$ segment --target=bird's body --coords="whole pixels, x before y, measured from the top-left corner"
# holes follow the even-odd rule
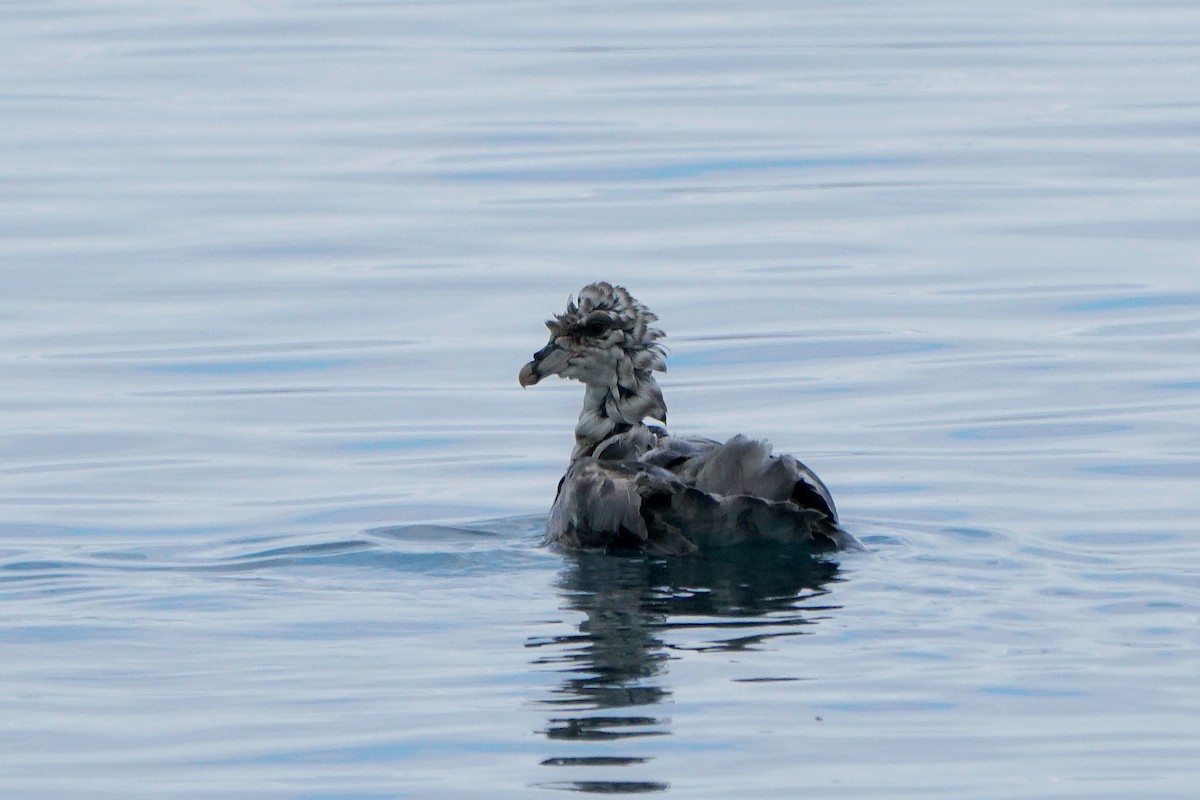
[[[585,383],[584,403],[575,430],[576,444],[547,521],[546,542],[566,548],[605,551],[628,550],[681,555],[758,540],[805,544],[817,549],[858,549],[857,541],[839,527],[836,509],[827,488],[811,470],[789,455],[773,455],[769,444],[737,435],[723,443],[698,437],[673,437],[665,430],[666,404],[652,372],[666,370],[661,330],[650,326],[658,319],[621,287],[601,282],[584,287],[563,313],[546,322],[552,339],[519,373],[523,387],[555,374]]]

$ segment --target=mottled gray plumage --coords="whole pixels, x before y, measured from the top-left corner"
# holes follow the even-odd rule
[[[811,470],[789,455],[773,455],[769,444],[737,435],[724,443],[697,437],[673,437],[666,432],[666,404],[652,372],[665,370],[665,354],[655,316],[623,288],[602,282],[584,287],[562,313],[547,321],[551,339],[519,373],[520,384],[530,386],[551,374],[585,383],[584,403],[575,430],[575,445],[569,467],[562,479],[547,523],[546,542],[563,547],[592,550],[634,550],[670,554],[687,554],[758,539],[808,544],[818,549],[859,549],[858,542],[839,527],[836,509],[827,488]]]

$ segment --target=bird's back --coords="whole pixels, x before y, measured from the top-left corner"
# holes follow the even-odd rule
[[[836,511],[826,487],[810,470],[791,456],[772,454],[769,444],[738,435],[723,444],[710,439],[666,437],[636,460],[613,460],[588,457],[575,460],[562,479],[548,524],[546,541],[566,547],[595,550],[636,550],[672,554],[690,554],[759,540],[799,544],[816,550],[860,548],[856,540],[838,526]]]

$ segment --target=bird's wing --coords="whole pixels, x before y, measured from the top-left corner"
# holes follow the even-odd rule
[[[560,483],[547,525],[546,543],[574,549],[595,550],[615,550],[628,549],[667,554],[694,554],[698,549],[676,527],[659,521],[658,510],[669,507],[687,489],[673,474],[654,465],[633,461],[615,461],[584,457],[572,462]]]
[[[803,542],[843,549],[862,549],[856,540],[837,526],[836,512],[827,489],[811,471],[789,455],[773,455],[768,443],[736,436],[724,443],[698,438],[665,438],[639,461],[581,458],[573,461],[562,479],[548,520],[546,542],[566,548],[603,551],[632,550],[675,555],[694,555],[702,549],[731,546],[750,541]]]
[[[818,511],[833,522],[837,522],[837,512],[827,487],[810,469],[790,455],[773,455],[770,443],[736,435],[723,444],[708,439],[675,437],[663,440],[658,447],[643,456],[643,460],[669,470],[687,484],[707,493],[720,496],[748,496],[776,502],[792,502],[803,508]]]
[[[654,447],[641,456],[640,460],[666,469],[679,475],[686,465],[704,457],[715,449],[721,447],[721,443],[714,440],[700,437],[688,437],[668,436],[664,434],[657,439]]]

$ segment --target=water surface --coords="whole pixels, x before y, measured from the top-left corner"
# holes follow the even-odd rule
[[[0,281],[0,410],[0,791],[10,797],[496,798],[608,793],[766,797],[1191,798],[1198,775],[1200,372],[1198,11],[1183,3],[819,4],[529,3],[10,4],[0,12]],[[569,293],[597,278],[623,283],[660,315],[672,352],[663,385],[674,430],[721,438],[742,431],[800,455],[832,488],[847,525],[871,550],[826,561],[770,551],[705,562],[562,556],[538,547],[541,525],[569,451],[579,387],[552,383],[522,392],[515,377]]]

